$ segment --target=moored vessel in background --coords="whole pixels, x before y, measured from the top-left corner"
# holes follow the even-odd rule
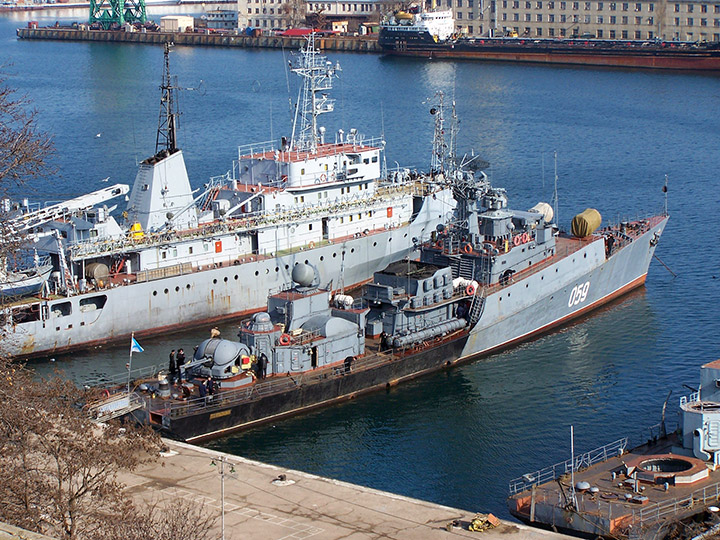
[[[655,40],[615,40],[587,38],[471,37],[454,33],[454,22],[451,11],[419,12],[411,14],[400,12],[387,16],[381,26],[378,41],[385,53],[393,55],[432,58],[466,59],[553,64],[680,70],[720,70],[720,42],[692,42]]]
[[[52,258],[54,269],[49,285],[51,294],[3,305],[1,353],[19,358],[55,354],[127,338],[134,331],[142,335],[227,319],[255,311],[265,304],[268,293],[286,283],[296,263],[310,264],[317,270],[322,282],[332,288],[348,287],[370,280],[374,271],[406,256],[452,215],[454,204],[451,189],[428,175],[419,175],[405,169],[386,171],[382,138],[365,139],[356,129],[339,130],[330,142],[317,117],[333,110],[334,102],[327,94],[340,70],[317,51],[311,34],[307,46],[296,57],[291,70],[302,79],[291,138],[242,146],[230,172],[211,179],[199,195],[191,189],[182,151],[177,147],[175,97],[177,83],[171,78],[166,47],[160,119],[155,154],[141,163],[133,187],[119,184],[63,203],[31,210],[18,205],[10,216],[14,230]],[[117,220],[105,202],[129,194],[123,220]]]

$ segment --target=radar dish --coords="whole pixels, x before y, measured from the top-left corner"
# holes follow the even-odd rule
[[[311,266],[301,263],[295,266],[292,272],[292,278],[294,282],[303,287],[309,287],[312,283],[314,279],[314,272]]]

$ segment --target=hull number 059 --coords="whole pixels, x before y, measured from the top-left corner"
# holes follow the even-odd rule
[[[581,303],[586,300],[590,284],[589,281],[583,284],[577,285],[572,289],[568,303],[568,307],[572,307]]]

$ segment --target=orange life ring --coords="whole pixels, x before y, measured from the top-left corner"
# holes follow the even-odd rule
[[[316,244],[312,241],[311,240],[308,244],[308,249],[314,249],[315,245]]]
[[[324,173],[323,172],[320,176],[320,182],[322,183],[326,182],[327,178],[327,175]]]
[[[522,242],[522,235],[518,235],[513,238],[513,243],[515,247],[519,246]]]
[[[444,243],[442,239],[441,239],[437,241],[437,245],[441,250],[444,246]]]
[[[528,243],[531,239],[531,238],[528,232],[524,232],[522,236],[523,243]]]
[[[290,344],[291,340],[290,336],[288,334],[284,333],[283,333],[278,340],[278,343],[282,346],[286,346]]]
[[[476,290],[476,288],[474,284],[470,283],[466,288],[465,293],[466,291],[466,295],[471,296],[472,296],[475,294]]]
[[[103,389],[102,394],[104,398],[108,398],[110,397],[110,393],[108,389]]]
[[[466,243],[463,247],[463,252],[467,254],[471,254],[473,252],[473,248],[471,244],[470,243]]]

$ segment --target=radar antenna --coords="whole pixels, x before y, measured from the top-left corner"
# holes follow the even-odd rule
[[[317,123],[317,117],[321,114],[333,111],[335,100],[328,97],[325,92],[332,89],[332,80],[342,71],[338,62],[334,65],[315,48],[315,35],[313,31],[307,38],[307,43],[295,57],[295,62],[291,64],[291,71],[304,79],[302,85],[298,102],[295,109],[295,118],[291,141],[291,148],[301,151],[316,152],[322,138]]]

